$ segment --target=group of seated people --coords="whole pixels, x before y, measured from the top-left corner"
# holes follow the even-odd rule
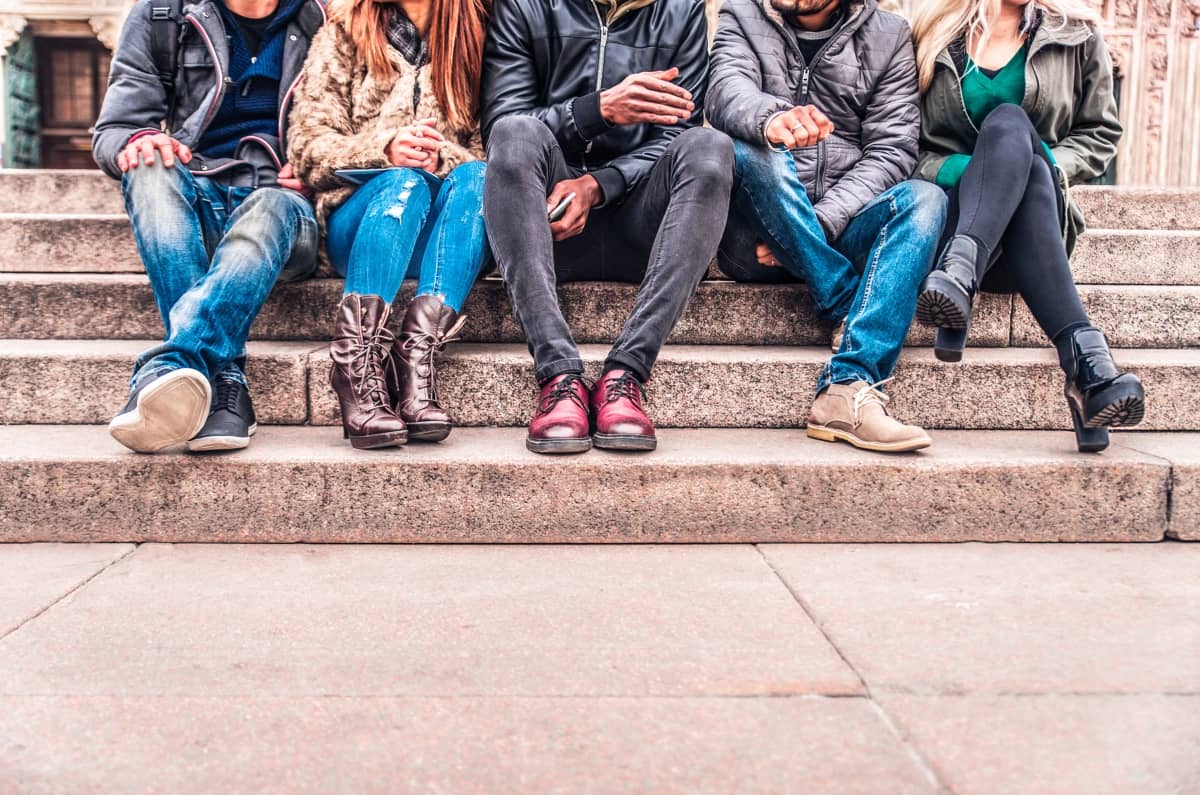
[[[329,0],[140,0],[124,27],[93,144],[98,165],[121,182],[134,233],[164,324],[164,341],[136,359],[127,403],[110,423],[111,435],[133,451],[152,452],[184,443],[193,451],[241,449],[256,429],[244,368],[249,329],[276,282],[310,277],[323,261],[346,280],[330,334],[331,376],[345,436],[355,448],[373,449],[447,438],[453,409],[437,402],[437,357],[466,323],[463,306],[479,275],[495,265],[526,337],[539,390],[525,444],[537,453],[656,449],[656,432],[643,404],[657,356],[713,260],[736,282],[805,282],[817,317],[833,329],[834,353],[820,374],[806,424],[808,437],[888,453],[929,447],[928,433],[894,418],[885,391],[912,320],[935,326],[938,359],[961,360],[978,291],[1019,293],[1058,352],[1079,450],[1103,450],[1111,427],[1137,424],[1144,414],[1144,388],[1134,375],[1120,372],[1081,303],[1067,259],[1084,224],[1069,187],[1106,171],[1121,133],[1112,86],[1112,67],[1094,12],[1081,0],[919,0],[910,23],[869,0],[724,0],[711,49],[704,0]],[[581,279],[638,283],[635,303],[593,383],[558,303],[557,284]],[[417,289],[394,333],[388,319],[404,278],[417,279]]]

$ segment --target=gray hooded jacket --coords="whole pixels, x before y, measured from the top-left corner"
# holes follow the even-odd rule
[[[810,103],[826,114],[835,126],[834,132],[818,145],[792,151],[797,168],[829,240],[839,236],[857,212],[879,194],[909,177],[916,163],[920,128],[918,84],[910,27],[902,17],[878,9],[875,0],[849,4],[847,20],[807,66],[794,40],[783,28],[787,23],[767,0],[727,0],[722,7],[714,47],[706,109],[711,125],[737,138],[766,146],[765,125],[774,113]]]
[[[202,0],[182,5],[182,24],[152,20],[153,0],[140,0],[131,11],[114,54],[107,93],[93,135],[93,156],[100,168],[115,179],[121,177],[116,158],[134,135],[164,131],[191,148],[199,141],[223,101],[228,82],[230,53],[218,0]],[[311,38],[326,20],[321,0],[309,0],[287,26],[281,78],[277,135],[244,142],[234,158],[208,159],[196,155],[188,166],[191,172],[220,178],[234,184],[256,187],[262,184],[273,184],[283,159],[288,108],[295,85],[299,81]],[[178,27],[179,39],[173,103],[158,73],[153,54],[153,26],[166,24]]]

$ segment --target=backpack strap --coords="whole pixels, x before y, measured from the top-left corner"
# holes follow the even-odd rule
[[[151,52],[154,65],[159,78],[166,91],[168,102],[168,120],[173,113],[175,104],[175,79],[180,41],[182,33],[182,0],[149,0],[152,25],[151,34]]]

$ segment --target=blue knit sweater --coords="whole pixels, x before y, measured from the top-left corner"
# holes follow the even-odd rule
[[[280,83],[287,25],[307,0],[282,0],[273,20],[265,32],[257,55],[249,50],[240,22],[223,4],[219,2],[230,48],[230,84],[226,84],[224,97],[220,107],[199,141],[197,151],[208,158],[233,157],[241,140],[250,135],[277,135]]]

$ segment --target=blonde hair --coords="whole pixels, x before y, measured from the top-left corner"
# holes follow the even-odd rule
[[[915,41],[920,90],[925,93],[932,81],[938,56],[957,39],[964,35],[978,47],[985,46],[992,32],[992,21],[999,16],[1003,0],[918,0],[912,19],[912,28]],[[1101,16],[1084,0],[1030,0],[1025,7],[1024,29],[1028,29],[1034,23],[1038,11],[1043,11],[1049,16],[1061,18],[1062,25],[1077,21],[1099,24]]]

